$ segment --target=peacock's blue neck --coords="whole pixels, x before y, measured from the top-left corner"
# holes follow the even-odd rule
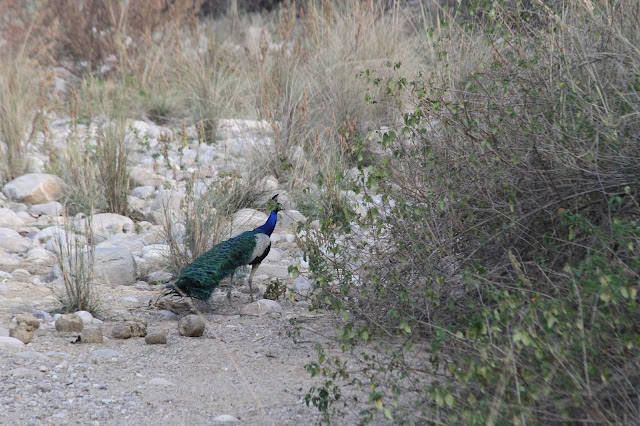
[[[277,212],[276,210],[272,210],[269,217],[265,223],[257,229],[261,230],[265,233],[270,236],[272,233],[276,225],[277,219]]]

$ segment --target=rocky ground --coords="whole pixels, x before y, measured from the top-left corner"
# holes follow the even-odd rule
[[[61,204],[67,189],[60,178],[43,172],[46,160],[37,148],[32,154],[34,172],[6,184],[0,195],[0,415],[3,424],[208,424],[230,422],[245,424],[310,424],[319,422],[318,410],[306,407],[304,397],[311,386],[321,383],[312,381],[303,366],[315,357],[314,343],[321,337],[304,327],[296,345],[289,335],[291,318],[301,324],[314,322],[314,329],[330,329],[328,317],[310,312],[304,296],[312,286],[304,274],[295,280],[286,272],[291,265],[306,269],[291,225],[307,219],[291,208],[282,212],[272,240],[273,248],[254,277],[260,292],[257,303],[250,303],[248,295],[235,289],[229,301],[223,291],[213,295],[209,305],[199,304],[189,312],[174,304],[163,302],[161,284],[172,276],[166,267],[168,247],[162,221],[168,211],[178,212],[185,193],[187,173],[197,173],[202,190],[223,171],[242,170],[246,148],[272,143],[264,123],[229,120],[220,123],[221,141],[214,145],[199,145],[193,134],[186,147],[166,149],[162,166],[154,163],[161,148],[158,141],[165,129],[148,122],[130,122],[130,139],[144,142],[144,148],[135,155],[130,177],[136,186],[130,192],[129,203],[146,221],[113,214],[95,212],[89,231],[84,217],[66,217]],[[104,309],[98,319],[83,311],[72,317],[53,316],[59,305],[52,292],[64,288],[58,260],[59,241],[88,242],[95,250],[95,287]],[[232,226],[237,232],[263,224],[266,213],[245,208],[234,215]],[[276,301],[260,299],[268,284],[278,279],[296,292],[295,298]],[[71,131],[68,119],[51,123],[51,143],[61,147]],[[192,313],[205,327],[201,336],[188,337],[179,320]],[[277,179],[268,176],[262,184],[268,190],[279,191]],[[95,134],[95,125],[79,129],[88,135]],[[287,208],[287,193],[281,196]]]

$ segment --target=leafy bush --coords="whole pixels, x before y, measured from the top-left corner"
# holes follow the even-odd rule
[[[382,86],[398,98],[411,100],[411,112],[404,111],[402,124],[368,136],[379,141],[380,151],[375,164],[361,165],[353,184],[354,197],[365,210],[348,225],[324,216],[319,230],[306,229],[305,247],[317,285],[314,305],[333,308],[341,317],[340,339],[343,349],[361,352],[359,367],[343,377],[341,359],[321,356],[311,371],[367,390],[369,402],[352,402],[365,422],[380,416],[408,422],[519,423],[532,422],[629,422],[638,417],[640,320],[637,310],[640,263],[640,187],[639,100],[640,57],[635,4],[604,8],[587,2],[555,10],[546,5],[524,8],[509,2],[480,2],[468,10],[472,18],[463,30],[485,40],[492,52],[454,80],[426,73],[409,82],[405,78],[377,79],[373,70],[363,74],[374,86]],[[451,69],[457,66],[448,61],[449,35],[435,36],[436,51]],[[326,412],[330,405],[326,387],[310,393],[309,401]]]

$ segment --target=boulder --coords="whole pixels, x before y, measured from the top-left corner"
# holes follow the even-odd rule
[[[21,176],[6,184],[2,190],[3,194],[11,200],[31,204],[38,204],[45,203],[56,200],[60,195],[63,189],[64,185],[63,181],[55,175],[47,174],[35,173]]]
[[[24,343],[20,340],[16,338],[7,336],[0,336],[0,349],[9,348],[22,348],[24,347]]]
[[[92,314],[90,312],[82,310],[83,311],[78,311],[74,313],[79,316],[82,319],[84,326],[91,324],[94,318]]]
[[[0,247],[7,252],[12,253],[25,253],[34,246],[32,240],[23,237],[19,235],[17,237],[13,236],[7,236],[7,237],[0,235]]]
[[[152,169],[141,167],[133,167],[129,172],[130,177],[136,186],[148,186],[155,187],[163,185],[167,180]]]
[[[305,275],[299,275],[294,282],[293,288],[294,292],[306,297],[312,292],[313,288],[313,284]]]
[[[29,209],[29,213],[33,215],[40,216],[44,215],[51,216],[62,216],[64,212],[63,206],[59,202],[55,201],[51,201],[43,204],[38,204],[34,205]]]
[[[242,314],[255,315],[263,315],[272,312],[282,312],[283,309],[279,303],[275,301],[267,299],[262,299],[255,302],[251,303],[245,306],[242,310]]]
[[[166,344],[167,342],[167,338],[166,333],[160,332],[152,332],[154,333],[150,333],[145,336],[145,343],[150,345],[155,344]]]
[[[184,196],[183,194],[177,191],[169,190],[160,190],[150,207],[149,218],[153,223],[160,224],[165,223],[166,219],[170,218],[175,221],[179,216],[182,203]]]
[[[188,337],[199,337],[203,335],[206,325],[205,321],[201,316],[197,315],[188,315],[179,320],[178,327],[180,335]]]
[[[92,344],[103,343],[103,332],[101,326],[91,326],[83,329],[83,330],[80,336],[80,343]]]
[[[75,231],[83,234],[87,234],[87,224],[90,222],[94,240],[98,239],[98,242],[104,241],[112,235],[123,232],[129,233],[134,231],[134,223],[130,218],[113,213],[102,213],[96,214],[89,220],[84,217],[75,217],[73,226]]]
[[[56,256],[52,252],[40,247],[34,247],[27,252],[26,259],[22,266],[29,272],[32,274],[41,275],[46,275],[57,262]]]
[[[30,214],[26,212],[21,211],[16,213],[16,214],[22,221],[25,225],[28,225],[37,222],[37,219],[35,218]]]
[[[55,322],[55,326],[57,331],[61,332],[74,333],[78,333],[82,332],[83,328],[83,321],[78,315],[74,314],[64,314],[59,317]]]
[[[155,193],[155,186],[146,185],[144,186],[140,186],[133,189],[131,193],[132,196],[142,200],[145,200]]]
[[[20,324],[15,326],[10,329],[10,336],[21,341],[25,344],[30,343],[35,333],[35,329],[24,324]]]
[[[287,228],[290,228],[293,224],[304,223],[308,220],[306,218],[303,214],[296,210],[287,210],[279,212],[277,225]]]
[[[42,243],[47,243],[51,239],[59,239],[65,242],[66,236],[66,232],[62,227],[56,226],[52,226],[45,228],[40,231],[35,235],[35,239]]]
[[[173,274],[169,272],[165,271],[153,271],[155,272],[150,272],[148,275],[147,281],[150,283],[165,283],[169,281],[173,278]]]
[[[248,208],[244,208],[234,213],[233,217],[233,221],[232,225],[234,230],[242,231],[252,229],[259,226],[263,225],[266,221],[268,217],[265,213],[252,209]]]
[[[19,265],[22,263],[22,259],[16,255],[5,252],[4,250],[0,248],[0,271],[11,271],[15,269]]]
[[[103,248],[94,249],[94,278],[96,281],[110,285],[130,285],[136,283],[136,266],[134,258],[129,249],[125,248]]]
[[[115,325],[112,329],[112,336],[117,339],[127,339],[133,337],[142,337],[146,336],[147,332],[147,325],[145,321],[139,320],[130,320],[132,321],[127,321],[122,324]]]
[[[129,234],[119,233],[110,237],[104,241],[98,244],[96,247],[101,248],[113,248],[115,247],[126,248],[132,252],[140,252],[143,248],[145,246],[149,244],[145,239],[145,235],[141,234]]]
[[[0,227],[9,227],[16,228],[24,226],[24,221],[12,210],[5,208],[0,208]]]
[[[16,315],[16,322],[20,325],[24,325],[29,328],[34,330],[38,329],[40,325],[40,321],[33,314],[29,313],[21,313]]]
[[[270,277],[275,278],[279,278],[283,279],[288,277],[288,267],[283,265],[274,264],[266,263],[262,263],[258,269],[259,274],[264,274]]]

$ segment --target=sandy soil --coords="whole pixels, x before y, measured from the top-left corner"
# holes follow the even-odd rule
[[[317,326],[330,328],[329,317],[309,312],[304,302],[281,301],[283,312],[259,316],[238,314],[249,301],[246,295],[236,292],[230,302],[221,294],[213,296],[211,306],[199,305],[207,324],[204,336],[197,338],[182,337],[178,332],[177,321],[150,304],[159,297],[157,287],[135,287],[101,288],[101,295],[107,310],[103,327],[105,338],[104,344],[72,344],[75,335],[58,333],[52,323],[43,323],[32,342],[22,348],[0,348],[0,416],[2,424],[190,424],[218,424],[223,415],[233,416],[238,424],[256,425],[269,424],[317,424],[320,419],[318,411],[305,405],[304,398],[310,387],[320,383],[318,379],[311,380],[303,365],[316,358],[314,345],[320,336],[303,331],[297,344],[288,336],[290,318],[297,318],[298,323],[312,322]],[[49,289],[31,284],[10,282],[6,302],[0,306],[0,326],[9,329],[14,313],[37,309],[47,310],[54,306]],[[167,334],[167,345],[146,345],[144,338],[112,339],[110,330],[113,325],[131,316],[146,320],[149,332],[162,331]]]

